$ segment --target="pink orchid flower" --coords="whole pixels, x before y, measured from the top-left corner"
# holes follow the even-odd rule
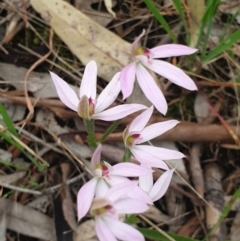
[[[164,172],[154,184],[153,183],[153,175],[151,174],[144,176],[139,177],[139,187],[144,191],[149,194],[149,195],[153,202],[154,202],[160,199],[166,192],[168,188],[171,181],[172,176],[174,171],[174,169]]]
[[[153,105],[151,107],[144,111],[132,121],[129,127],[124,130],[123,135],[124,142],[126,147],[129,148],[134,157],[142,164],[147,166],[156,167],[168,170],[169,168],[163,160],[176,159],[182,158],[185,156],[180,152],[163,148],[146,145],[139,145],[152,139],[162,134],[176,126],[179,122],[175,120],[171,120],[163,122],[156,123],[145,127],[151,116],[153,111]]]
[[[136,214],[144,212],[148,210],[148,205],[139,200],[133,199],[125,196],[137,186],[137,182],[133,182],[122,183],[115,186],[108,190],[103,197],[99,197],[94,199],[91,207],[90,212],[95,218],[95,229],[98,237],[100,241],[116,241],[119,239],[124,241],[128,241],[132,240],[137,241],[143,241],[145,240],[142,234],[131,226],[120,221],[119,219],[119,215],[132,214]]]
[[[90,61],[86,66],[82,80],[79,93],[79,99],[75,92],[67,83],[54,73],[50,72],[51,76],[56,88],[58,95],[60,99],[66,106],[75,111],[78,112],[79,116],[87,120],[94,119],[98,119],[108,121],[112,121],[126,117],[126,116],[135,112],[147,108],[143,105],[137,104],[126,104],[117,106],[106,110],[114,101],[117,97],[120,91],[119,73],[117,73],[98,97],[96,99],[96,90],[97,70],[97,66],[95,61]]]
[[[139,47],[139,42],[145,33],[145,30],[143,30],[142,34],[134,41],[131,47],[131,54],[133,62],[126,66],[121,72],[120,76],[121,88],[123,95],[124,99],[130,96],[134,87],[135,75],[141,88],[147,99],[149,99],[159,112],[166,114],[167,110],[167,104],[165,99],[161,91],[155,82],[151,74],[147,71],[145,67],[146,67],[174,83],[187,89],[192,90],[197,90],[196,86],[192,79],[187,76],[182,70],[175,66],[167,62],[161,60],[157,60],[157,58],[164,58],[176,56],[189,55],[195,53],[197,49],[177,44],[168,44],[159,46],[149,49],[143,47]]]
[[[140,166],[136,164],[130,163],[120,163],[113,166],[106,162],[100,162],[100,158],[101,154],[102,146],[103,145],[99,144],[92,157],[91,162],[94,178],[92,179],[82,186],[78,193],[77,197],[78,209],[78,217],[84,217],[88,211],[93,200],[94,196],[101,197],[109,190],[110,186],[114,186],[120,183],[124,183],[131,182],[127,177],[138,177],[144,175],[148,175],[152,173],[152,170],[148,168]],[[144,202],[151,204],[152,202],[148,195],[142,191],[139,187],[133,189],[130,195],[134,198],[142,200]]]

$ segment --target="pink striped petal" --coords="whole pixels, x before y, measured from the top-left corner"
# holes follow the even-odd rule
[[[91,164],[94,169],[95,169],[98,164],[99,164],[101,160],[101,156],[102,146],[103,145],[99,144],[93,154],[91,160]]]
[[[135,229],[131,226],[120,221],[114,219],[110,217],[104,216],[103,219],[106,224],[106,225],[111,231],[116,238],[121,240],[124,241],[143,241],[145,240],[143,236],[139,231]],[[108,241],[107,239],[106,241]]]
[[[153,153],[149,153],[144,150],[141,149],[142,145],[137,145],[131,148],[130,149],[135,158],[142,164],[147,165],[145,166],[155,167],[167,170],[169,169],[166,163],[160,158],[154,155],[151,154]]]
[[[169,170],[163,173],[158,180],[157,180],[149,194],[153,201],[154,202],[160,199],[166,192],[168,188],[171,181],[174,170],[172,169],[173,170]]]
[[[174,120],[171,120],[163,122],[153,124],[148,126],[142,130],[141,134],[141,138],[137,139],[136,140],[135,144],[140,144],[150,140],[156,137],[161,135],[174,127],[180,122],[175,120]]]
[[[117,241],[117,240],[114,235],[110,230],[108,227],[108,226],[101,217],[96,217],[95,220],[95,229],[98,237],[100,241]]]
[[[148,210],[149,208],[149,207],[146,203],[141,200],[138,200],[126,197],[127,198],[122,198],[114,202],[114,207],[117,211],[118,214],[136,214],[144,212]]]
[[[134,132],[141,132],[144,127],[145,127],[149,120],[153,112],[153,106],[151,106],[151,107],[147,109],[144,111],[133,120],[130,125],[128,131],[129,133]]]
[[[86,65],[82,80],[80,88],[80,98],[85,95],[89,98],[91,97],[94,101],[96,98],[96,90],[97,72],[97,65],[95,61],[92,60]]]
[[[129,179],[129,181],[122,183],[118,184],[114,186],[106,193],[106,197],[113,202],[114,202],[118,199],[124,196],[129,192],[135,188],[138,184],[137,181],[130,181]]]
[[[134,56],[134,52],[135,50],[139,45],[140,40],[144,35],[146,31],[145,30],[144,28],[142,32],[139,36],[138,36],[132,44],[131,47],[131,52],[132,56]]]
[[[61,101],[69,108],[75,111],[77,111],[79,100],[74,90],[62,79],[54,73],[52,72],[50,72],[51,77],[53,81],[58,95]]]
[[[153,172],[152,171],[152,170],[146,168],[136,164],[130,163],[120,163],[118,164],[117,164],[112,167],[112,172],[111,170],[110,175],[115,175],[127,177],[138,177],[143,175],[147,175]]]
[[[90,118],[95,119],[96,119],[108,121],[113,121],[124,118],[125,117],[131,114],[140,110],[146,109],[147,107],[143,105],[139,104],[123,104],[109,109],[100,113],[95,114]]]
[[[167,45],[163,45],[155,47],[149,50],[154,54],[153,58],[164,58],[177,56],[190,55],[198,51],[198,49],[192,48],[184,45],[176,44],[165,44]]]
[[[132,63],[123,68],[123,69],[120,74],[120,78],[121,90],[123,95],[123,99],[125,99],[130,96],[133,90],[134,86],[135,77],[136,73],[136,64],[137,63],[133,62]]]
[[[165,115],[167,111],[168,106],[164,96],[163,95],[160,89],[155,82],[153,78],[147,70],[139,63],[137,66],[136,73],[137,79],[140,86],[145,95],[152,103],[156,108],[158,111]]]
[[[111,186],[115,186],[115,185],[129,181],[130,180],[126,177],[120,176],[110,175],[109,179],[106,179],[106,183],[107,181]]]
[[[77,202],[78,220],[79,220],[86,215],[86,214],[89,210],[93,200],[95,192],[95,190],[98,180],[98,178],[94,178],[82,186],[77,195]]]
[[[117,97],[121,89],[119,77],[120,77],[120,73],[116,73],[113,78],[106,87],[101,93],[97,99],[96,107],[95,109],[95,113],[99,113],[108,108],[114,101]]]
[[[197,90],[197,87],[193,80],[187,75],[179,68],[167,62],[159,60],[152,60],[151,64],[149,64],[145,59],[145,62],[143,62],[144,65],[153,71],[167,79],[176,84],[189,90]]]

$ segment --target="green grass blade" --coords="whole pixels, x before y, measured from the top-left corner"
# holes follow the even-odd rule
[[[235,43],[239,40],[240,40],[240,29],[239,29],[229,36],[224,40],[215,48],[206,56],[202,58],[202,62],[204,62],[209,61],[222,53],[232,46]]]
[[[208,238],[214,231],[219,225],[228,214],[231,210],[232,207],[235,202],[240,196],[240,186],[234,193],[231,198],[231,199],[225,207],[222,212],[218,221],[217,222],[208,233],[205,237],[204,240],[204,241],[208,240]]]
[[[183,23],[186,33],[186,42],[188,46],[190,42],[190,36],[188,30],[187,24],[184,11],[182,5],[181,1],[179,0],[172,0],[180,17]]]
[[[138,230],[147,238],[156,241],[170,241],[166,237],[157,231],[156,230],[152,230],[145,228],[138,228]],[[195,239],[185,237],[175,234],[167,232],[166,232],[168,235],[177,241],[200,241]]]
[[[204,56],[208,41],[210,33],[213,23],[214,17],[216,13],[219,3],[220,5],[221,0],[208,0],[207,3],[206,10],[204,15],[201,21],[201,25],[200,30],[198,42],[197,46],[199,46],[201,38],[203,35],[204,27],[208,26],[207,27],[207,32],[204,40],[202,52],[202,56]]]
[[[10,132],[17,137],[19,137],[19,136],[16,130],[12,121],[3,105],[0,102],[0,114],[2,115],[3,121],[7,128],[9,132]]]
[[[160,13],[159,11],[151,0],[144,0],[145,3],[150,11],[151,11],[154,16],[160,23],[171,38],[176,44],[177,40],[170,27],[164,18]]]

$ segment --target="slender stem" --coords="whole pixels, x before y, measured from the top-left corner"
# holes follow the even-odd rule
[[[131,153],[130,149],[126,148],[125,151],[124,155],[122,159],[122,162],[130,162],[131,154]]]
[[[121,120],[116,120],[107,130],[97,142],[98,143],[103,143],[108,136],[116,129],[116,127],[120,124]]]
[[[87,138],[88,144],[91,147],[95,148],[97,147],[97,143],[95,137],[95,125],[94,120],[82,120],[84,121],[84,125],[88,134]]]

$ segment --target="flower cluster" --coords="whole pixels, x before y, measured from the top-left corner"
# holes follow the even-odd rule
[[[96,142],[96,148],[91,159],[91,169],[93,178],[83,185],[79,191],[77,197],[77,201],[78,219],[81,220],[88,212],[95,218],[95,230],[100,241],[133,240],[140,241],[144,240],[143,235],[137,230],[124,222],[125,215],[143,213],[156,201],[162,197],[168,189],[174,170],[170,170],[164,160],[184,158],[184,155],[180,152],[157,147],[151,145],[143,144],[173,128],[178,124],[178,121],[172,120],[147,125],[153,112],[155,106],[158,111],[165,114],[167,110],[167,104],[165,98],[152,77],[146,68],[147,68],[161,75],[174,83],[191,90],[197,90],[196,86],[192,80],[179,68],[168,63],[157,59],[175,56],[188,55],[197,51],[196,49],[181,45],[175,44],[171,44],[160,46],[150,49],[139,46],[139,41],[146,31],[144,31],[133,43],[131,49],[132,62],[119,73],[117,73],[97,98],[96,94],[97,66],[95,61],[90,61],[86,66],[80,87],[79,96],[71,88],[67,83],[55,74],[51,72],[50,73],[60,99],[67,107],[77,112],[80,117],[87,123],[92,122],[97,119],[108,121],[112,121],[119,120],[135,112],[142,111],[123,132],[123,140],[126,150],[125,149],[126,158],[123,158],[124,162],[113,165],[101,160],[101,156],[102,146],[100,142]],[[109,108],[121,91],[124,99],[130,96],[133,90],[135,78],[136,78],[145,95],[155,105],[148,108],[144,105],[136,104],[123,104]],[[154,184],[152,167],[166,170]],[[138,164],[129,162],[131,155],[139,162]]]

